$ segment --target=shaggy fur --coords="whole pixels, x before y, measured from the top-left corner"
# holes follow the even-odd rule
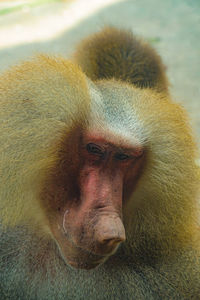
[[[80,64],[85,74],[91,78],[92,80],[107,79],[113,78],[128,82],[138,87],[154,89],[158,91],[167,92],[168,88],[168,82],[165,73],[165,67],[162,62],[161,59],[154,49],[147,43],[143,40],[133,35],[132,32],[110,27],[107,27],[99,33],[93,35],[81,42],[73,56],[74,60]]]
[[[199,280],[200,275],[199,237],[197,196],[199,183],[199,170],[195,164],[196,150],[187,117],[183,109],[171,101],[167,91],[167,84],[160,59],[150,47],[140,42],[134,49],[135,40],[130,33],[108,28],[84,43],[75,55],[77,62],[90,79],[75,65],[61,58],[53,58],[41,56],[11,69],[0,77],[0,118],[1,122],[0,145],[0,201],[1,222],[0,279],[1,299],[23,300],[108,299],[198,299],[200,290]],[[116,135],[124,133],[125,138],[136,138],[145,148],[145,165],[138,183],[131,197],[123,209],[123,217],[127,239],[117,252],[98,268],[90,271],[76,270],[65,264],[49,229],[48,216],[49,206],[41,195],[48,178],[54,179],[55,166],[67,166],[70,171],[74,164],[67,155],[77,137],[70,132],[81,132],[93,127],[106,134],[109,130]],[[138,61],[135,66],[133,58],[126,66],[127,55],[117,63],[118,52],[124,53],[124,40],[128,40],[131,53],[136,53]],[[138,85],[134,80],[134,67],[138,68],[141,62],[141,78]],[[106,61],[110,59],[110,50],[115,58],[110,69]],[[152,76],[150,64],[144,64],[143,55],[156,71]],[[101,71],[96,72],[91,65],[98,65]],[[86,67],[82,63],[87,55]],[[114,42],[116,35],[120,43]],[[125,76],[121,77],[121,68]],[[86,43],[90,49],[88,53]]]

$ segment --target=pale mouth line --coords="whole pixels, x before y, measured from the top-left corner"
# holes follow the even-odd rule
[[[67,264],[74,268],[83,269],[93,269],[99,266],[100,265],[102,265],[105,261],[105,259],[101,259],[103,260],[91,261],[87,262],[73,261],[67,260]]]

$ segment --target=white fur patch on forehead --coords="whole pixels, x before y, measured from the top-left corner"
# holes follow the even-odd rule
[[[140,140],[136,137],[131,135],[128,133],[119,130],[115,128],[110,128],[106,127],[106,123],[105,125],[100,128],[101,127],[96,127],[94,126],[89,128],[89,134],[91,138],[99,139],[101,140],[102,139],[106,141],[111,144],[113,144],[118,147],[120,148],[127,149],[131,149],[137,147],[137,148],[141,148],[144,146],[143,145]]]
[[[134,102],[132,89],[126,86],[121,87],[121,81],[120,83],[113,81],[114,85],[104,83],[97,85],[92,84],[94,83],[89,83],[89,87],[91,99],[91,111],[90,122],[89,127],[91,132],[95,132],[96,134],[100,135],[111,142],[115,142],[116,144],[116,139],[119,144],[128,147],[135,145],[141,146],[145,143],[146,139],[143,130],[143,126],[142,122],[134,109],[133,100]]]

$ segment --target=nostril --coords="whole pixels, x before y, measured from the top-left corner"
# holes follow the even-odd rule
[[[102,240],[102,244],[105,244],[112,247],[116,246],[122,242],[126,241],[125,240],[125,236],[124,238],[122,237],[118,237],[116,238],[106,238]]]
[[[102,246],[104,247],[111,248],[115,247],[122,242],[124,242],[126,238],[125,234],[125,230],[122,222],[120,218],[118,217],[111,217],[103,216],[96,225],[95,228],[95,232],[94,237],[97,243]]]

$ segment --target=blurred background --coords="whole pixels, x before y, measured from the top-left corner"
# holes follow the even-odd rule
[[[60,55],[69,58],[78,42],[86,36],[101,29],[105,25],[113,25],[119,27],[131,29],[133,32],[149,41],[158,51],[167,67],[167,73],[170,83],[171,93],[176,102],[180,103],[186,108],[189,113],[199,147],[200,149],[200,0],[21,0],[4,1],[0,0],[0,72],[2,72],[10,66],[28,58],[37,53],[44,53]]]

